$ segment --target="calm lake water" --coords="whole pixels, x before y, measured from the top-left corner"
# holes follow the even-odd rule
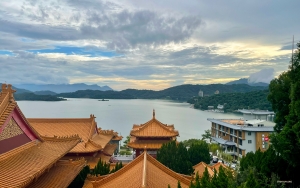
[[[206,118],[239,118],[243,115],[235,114],[228,114],[208,112],[197,110],[190,107],[190,104],[186,103],[181,103],[164,100],[144,100],[140,99],[124,100],[119,100],[99,101],[96,99],[69,99],[66,101],[53,102],[37,101],[18,101],[18,104],[26,117],[31,118],[87,118],[93,113],[96,117],[97,126],[103,129],[112,129],[124,137],[128,136],[132,128],[133,124],[140,124],[145,123],[152,118],[153,109],[155,109],[157,119],[163,123],[170,125],[174,123],[175,129],[179,131],[180,137],[178,137],[178,141],[194,138],[200,139],[205,130],[210,129],[211,124]]]

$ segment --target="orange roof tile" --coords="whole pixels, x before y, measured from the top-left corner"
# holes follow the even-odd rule
[[[144,124],[138,125],[133,125],[133,127],[130,133],[131,136],[142,137],[172,137],[179,136],[179,135],[178,131],[174,130],[174,125],[170,125],[164,124],[159,121],[156,119],[155,118],[155,114],[154,114],[152,119]]]
[[[114,152],[118,146],[117,144],[107,144],[103,150],[102,152],[106,155],[111,156],[115,153]]]
[[[42,176],[38,178],[38,180],[29,185],[30,188],[55,187],[63,188],[64,187],[68,187],[68,186],[79,173],[83,168],[86,164],[85,158],[81,158],[81,159],[73,161],[74,160],[60,160],[56,163],[54,167],[51,168],[49,172],[45,172]]]
[[[90,168],[90,169],[94,169],[94,168],[97,164],[100,159],[104,162],[109,163],[107,162],[111,162],[110,161],[111,156],[108,156],[104,154],[101,152],[99,153],[94,156],[84,156],[85,159],[87,164]],[[65,156],[61,159],[66,160],[70,160],[70,159],[74,160],[78,159],[78,156]]]
[[[116,172],[98,181],[92,181],[93,187],[96,188],[100,187],[103,188],[109,187],[110,188],[117,188],[121,187],[128,188],[137,188],[144,187],[153,188],[164,187],[168,187],[168,183],[172,187],[177,187],[178,180],[180,181],[183,188],[187,188],[190,184],[190,180],[179,174],[171,170],[162,164],[145,152],[144,153],[128,164]]]
[[[71,135],[78,134],[82,141],[72,149],[69,153],[85,153],[96,152],[102,150],[109,141],[113,138],[114,134],[113,130],[104,130],[98,129],[95,121],[95,117],[91,114],[90,118],[62,118],[58,119],[34,118],[28,118],[28,120],[33,127],[37,130],[37,132],[44,136],[66,136]]]
[[[205,168],[207,168],[209,175],[212,177],[214,174],[213,170],[205,163],[203,162],[201,162],[193,166],[194,170],[194,172],[195,176],[198,171],[198,173],[201,178],[205,170]]]
[[[77,136],[65,138],[52,137],[54,138],[43,137],[43,142],[36,140],[23,145],[8,152],[4,153],[0,155],[0,188],[13,187],[24,187],[28,185],[35,179],[41,176],[46,170],[51,168],[55,163],[57,161],[75,146],[81,139]]]
[[[129,148],[130,147],[136,149],[144,149],[146,147],[148,149],[160,149],[163,144],[166,143],[170,142],[170,140],[135,140],[134,142],[130,142],[127,144]]]
[[[221,166],[226,169],[229,169],[229,167],[228,167],[221,162],[219,162],[217,163],[212,166],[209,167],[213,170],[214,170],[218,171],[216,172],[219,173],[219,170],[220,166]]]

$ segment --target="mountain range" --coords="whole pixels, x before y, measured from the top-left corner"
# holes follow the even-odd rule
[[[269,86],[269,85],[268,83],[260,82],[254,83],[250,83],[248,78],[241,78],[241,79],[233,81],[226,83],[226,85],[241,84],[247,84],[251,86]]]
[[[108,86],[98,86],[97,84],[89,85],[82,83],[78,83],[74,84],[47,84],[43,85],[31,84],[14,84],[14,87],[24,89],[30,92],[36,92],[36,94],[41,95],[45,95],[45,94],[49,95],[53,95],[58,93],[62,93],[73,92],[80,90],[95,90],[106,91],[111,90],[113,89]]]

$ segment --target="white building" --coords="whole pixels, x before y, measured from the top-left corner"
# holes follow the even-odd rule
[[[203,97],[204,94],[202,90],[201,89],[198,93],[199,98],[200,97]]]
[[[257,118],[259,114],[260,119],[254,119],[249,116],[248,111],[240,111],[245,112],[243,117],[247,117],[247,119],[243,118],[239,119],[218,119],[208,118],[207,120],[212,123],[211,128],[212,140],[217,143],[223,146],[225,152],[237,157],[241,157],[245,155],[249,152],[254,152],[260,148],[263,152],[270,146],[269,136],[274,130],[275,123],[267,120],[267,116],[275,112],[263,113],[260,111],[252,111],[252,115]]]

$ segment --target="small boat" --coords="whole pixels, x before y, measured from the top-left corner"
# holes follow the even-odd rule
[[[100,101],[110,101],[108,100],[103,99],[101,100],[97,100]]]

